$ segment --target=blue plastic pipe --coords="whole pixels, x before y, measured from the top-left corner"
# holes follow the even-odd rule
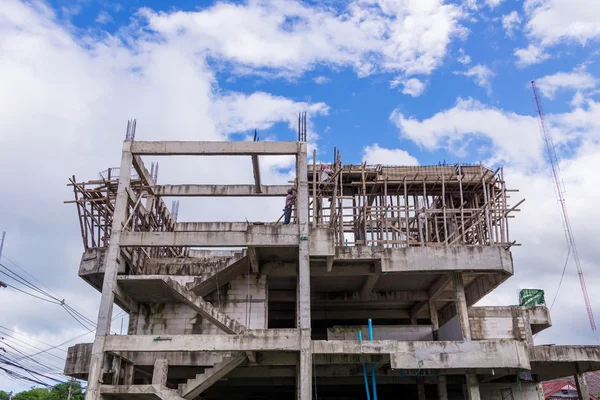
[[[372,363],[371,366],[372,375],[373,395],[373,400],[377,400],[376,379],[376,374],[375,363]],[[373,340],[373,336],[372,321],[371,319],[368,319],[369,336],[369,340]]]
[[[366,364],[363,362],[362,364],[366,393],[367,400],[370,400],[370,393],[368,381]],[[363,343],[362,342],[362,331],[359,330],[358,333],[359,342]]]

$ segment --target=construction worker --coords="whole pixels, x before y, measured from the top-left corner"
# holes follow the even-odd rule
[[[323,164],[321,179],[322,182],[329,182],[333,176],[333,172],[326,163],[324,166]]]
[[[285,225],[289,224],[291,219],[292,209],[295,204],[296,200],[296,189],[297,188],[293,187],[287,191],[287,193],[284,211],[284,220],[283,224]]]

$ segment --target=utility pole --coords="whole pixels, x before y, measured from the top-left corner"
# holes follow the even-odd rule
[[[9,394],[9,399],[7,400],[12,400],[13,394],[12,390]],[[3,234],[3,238],[4,240],[4,236]],[[1,251],[1,247],[0,245],[0,249]]]
[[[2,238],[0,244],[0,257],[1,259],[3,247],[6,233],[7,232],[3,231],[2,236]],[[6,288],[7,286],[4,282],[0,281],[0,288]],[[9,399],[9,400],[13,400],[10,398],[12,397],[12,393],[11,391],[11,396]]]
[[[69,381],[68,394],[67,400],[71,400],[72,387],[73,379],[72,377]]]

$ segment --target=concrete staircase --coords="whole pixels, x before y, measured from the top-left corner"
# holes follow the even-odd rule
[[[231,372],[234,369],[247,361],[247,355],[243,352],[237,352],[225,358],[220,362],[216,364],[211,368],[207,368],[202,374],[198,374],[195,378],[189,379],[186,384],[180,384],[179,387],[180,396],[187,400],[192,400],[203,392],[208,388]]]
[[[109,396],[113,398],[125,398],[133,400],[135,399],[144,400],[183,400],[178,391],[167,388],[165,385],[153,384],[148,384],[144,385],[117,385],[119,386],[103,385],[99,388],[102,395]]]
[[[202,277],[187,285],[189,290],[198,296],[202,296],[203,297],[217,290],[218,287],[226,284],[240,275],[249,270],[249,258],[246,249],[235,253],[224,266],[212,270],[203,275]]]
[[[168,277],[163,277],[165,284],[172,290],[173,294],[179,301],[188,305],[201,315],[226,333],[237,335],[242,334],[246,329],[246,327],[214,307],[211,303],[205,301],[200,297],[196,295],[179,283]]]

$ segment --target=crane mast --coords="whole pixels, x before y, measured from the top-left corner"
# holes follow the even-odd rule
[[[559,163],[554,144],[550,136],[545,119],[538,90],[534,80],[531,84],[539,118],[540,128],[548,156],[551,166],[554,183],[554,187],[559,204],[560,204],[562,221],[566,240],[568,245],[571,250],[577,269],[580,283],[592,331],[596,331],[596,326],[581,265],[569,218],[564,195],[565,191],[563,182],[560,173]]]

